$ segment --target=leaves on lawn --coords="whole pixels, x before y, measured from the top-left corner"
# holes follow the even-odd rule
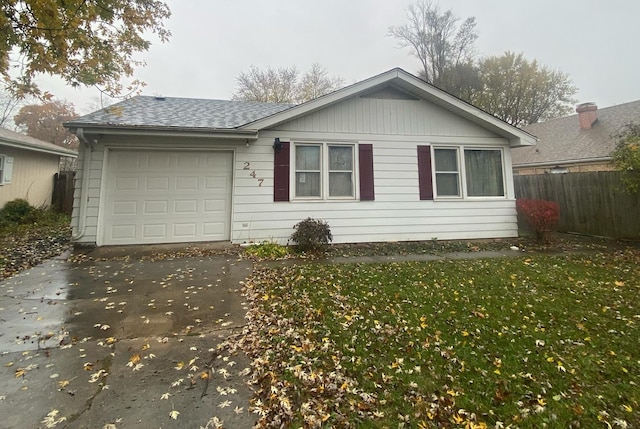
[[[444,261],[413,263],[325,265],[319,264],[260,270],[245,284],[245,293],[251,305],[247,326],[237,343],[253,360],[251,377],[258,390],[249,410],[259,417],[257,427],[354,427],[362,422],[381,427],[540,427],[547,425],[563,427],[592,426],[632,427],[640,424],[640,356],[637,351],[640,317],[640,252],[632,249],[615,253],[559,256],[529,256],[521,259]]]

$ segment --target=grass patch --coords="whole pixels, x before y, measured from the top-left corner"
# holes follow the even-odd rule
[[[249,333],[242,345],[253,359],[254,379],[261,387],[251,407],[260,412],[265,426],[386,427],[640,427],[640,328],[640,253],[637,249],[616,252],[558,256],[540,255],[510,259],[331,265],[314,264],[258,271],[246,286],[251,303]]]
[[[245,253],[258,259],[259,260],[275,260],[287,258],[290,254],[289,247],[281,245],[275,242],[267,241],[263,242],[258,244],[253,244],[245,247]]]

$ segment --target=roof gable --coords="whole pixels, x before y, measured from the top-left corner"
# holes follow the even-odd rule
[[[120,132],[133,133],[166,132],[217,135],[244,135],[256,138],[261,130],[267,129],[330,106],[356,95],[373,98],[414,99],[423,99],[498,135],[509,140],[511,147],[535,144],[535,137],[423,81],[401,69],[396,68],[300,105],[249,102],[162,97],[137,96],[101,110],[65,123],[66,127],[72,129],[87,128],[87,132]]]
[[[596,112],[598,117],[590,129],[580,129],[578,115],[576,114],[526,126],[524,130],[538,137],[539,141],[535,148],[529,147],[516,149],[512,152],[513,166],[543,165],[608,160],[617,143],[616,136],[622,132],[626,126],[632,123],[640,124],[640,100],[600,109]]]
[[[389,85],[370,93],[361,93],[273,126],[268,130],[286,132],[302,132],[344,134],[428,137],[432,142],[442,137],[502,138],[499,135],[484,127],[429,101],[414,97]]]
[[[399,68],[395,68],[389,71],[291,108],[242,126],[241,129],[264,129],[273,127],[293,119],[332,105],[356,95],[366,95],[379,93],[388,94],[388,87],[392,84],[392,90],[401,92],[432,103],[509,140],[512,147],[535,144],[535,137],[433,86]]]
[[[4,145],[15,148],[61,156],[72,157],[76,157],[78,153],[74,150],[65,148],[19,133],[0,127],[0,146]]]

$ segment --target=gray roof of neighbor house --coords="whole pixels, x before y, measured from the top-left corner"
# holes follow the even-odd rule
[[[514,167],[541,165],[560,165],[564,163],[585,162],[609,159],[617,143],[616,135],[623,131],[626,126],[632,123],[640,124],[640,100],[599,109],[597,111],[597,119],[590,129],[581,129],[577,114],[530,125],[523,127],[523,130],[539,138],[536,146],[513,148],[512,153],[512,162]]]
[[[202,128],[211,129],[233,129],[254,121],[282,111],[294,106],[290,104],[283,104],[237,101],[145,96],[136,96],[79,118],[69,121],[65,125],[70,128],[83,126],[100,125],[131,127],[162,127],[188,129]]]
[[[0,146],[5,146],[52,154],[55,155],[70,157],[77,157],[77,151],[59,146],[16,132],[0,127]]]

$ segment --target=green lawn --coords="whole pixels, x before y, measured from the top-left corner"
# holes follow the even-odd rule
[[[323,265],[313,264],[258,271],[246,286],[252,304],[244,347],[254,360],[254,376],[260,388],[251,409],[262,414],[264,426],[307,427],[467,427],[471,428],[598,427],[640,427],[640,250],[564,256],[537,255],[511,259],[445,261],[412,263]]]

